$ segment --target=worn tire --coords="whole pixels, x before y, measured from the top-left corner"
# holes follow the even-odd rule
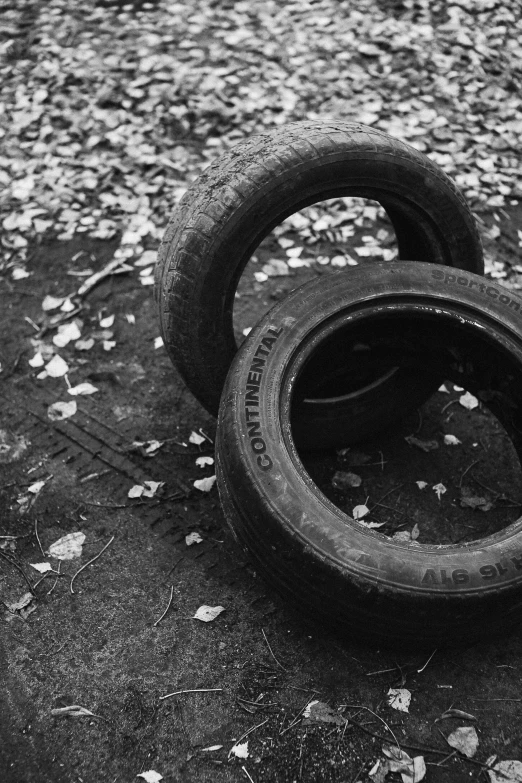
[[[168,353],[190,390],[207,410],[216,415],[226,375],[237,348],[233,332],[233,301],[239,278],[249,258],[264,237],[287,216],[315,202],[339,196],[362,196],[381,202],[393,223],[401,259],[431,261],[482,274],[483,256],[477,229],[469,207],[451,179],[422,153],[380,131],[355,123],[336,121],[296,122],[242,142],[209,166],[185,194],[169,224],[158,254],[155,291],[159,306],[161,333]],[[333,438],[324,437],[330,427],[323,425],[338,405],[325,397],[325,406],[304,404],[300,415],[311,446],[329,446],[348,443],[374,432],[423,402],[428,393],[421,378],[411,387],[395,376],[391,385],[385,383],[366,400],[364,391],[345,399],[342,423],[334,412],[337,424]]]
[[[326,498],[304,470],[292,438],[291,405],[299,379],[316,357],[363,331],[373,335],[374,345],[393,352],[395,361],[413,371],[429,362],[440,377],[447,378],[475,393],[501,421],[522,459],[522,298],[478,276],[431,264],[399,262],[360,266],[353,273],[307,283],[274,307],[249,335],[232,364],[223,393],[218,423],[217,456],[218,485],[228,524],[259,570],[283,595],[300,604],[306,613],[330,623],[340,634],[437,647],[454,641],[467,642],[519,623],[522,613],[522,518],[497,534],[465,544],[437,546],[398,542],[356,523]]]

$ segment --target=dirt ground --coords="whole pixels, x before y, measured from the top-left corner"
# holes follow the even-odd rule
[[[69,365],[69,385],[91,382],[99,392],[77,398],[78,412],[69,419],[50,421],[46,410],[55,401],[69,401],[65,377],[38,379],[41,368],[29,366],[37,335],[48,345],[57,328],[41,307],[45,294],[62,297],[74,292],[84,278],[73,273],[104,268],[117,244],[82,238],[32,247],[26,280],[1,279],[2,347],[0,596],[4,606],[0,642],[0,779],[6,783],[122,783],[153,769],[167,781],[318,783],[366,781],[390,736],[385,721],[408,753],[425,757],[428,782],[486,780],[485,761],[494,754],[500,759],[521,759],[520,696],[522,639],[518,632],[507,638],[490,638],[463,650],[442,645],[430,654],[372,649],[355,638],[343,643],[327,630],[311,625],[259,580],[227,530],[216,491],[198,492],[192,482],[214,474],[212,465],[196,466],[196,457],[211,456],[216,423],[194,400],[172,367],[163,347],[153,347],[159,332],[151,290],[132,273],[110,276],[84,297],[79,314],[83,339],[94,336],[94,348],[80,352],[71,343],[58,351]],[[419,526],[419,542],[470,540],[517,519],[522,503],[521,468],[500,426],[482,407],[469,412],[457,403],[460,393],[449,385],[391,433],[342,454],[302,455],[308,470],[332,500],[347,510],[369,498],[391,533]],[[299,268],[287,276],[258,283],[253,275],[268,258],[285,256],[274,235],[266,239],[242,281],[236,316],[238,335],[288,289],[328,267]],[[444,738],[458,726],[476,726],[480,747],[472,760],[452,751]],[[80,531],[86,534],[81,558],[59,561],[43,553],[61,536]],[[506,243],[497,253],[504,263],[516,263],[513,247],[522,212],[514,205],[499,218]],[[331,485],[334,472],[352,470],[363,477],[362,487],[344,492]],[[303,718],[302,712],[312,699],[327,703],[336,713],[328,722]],[[396,711],[386,702],[389,688],[408,688],[412,695],[409,713]],[[165,482],[154,497],[128,498],[130,488],[147,480]],[[491,506],[489,511],[460,506],[463,485]],[[215,621],[204,623],[192,617],[201,605],[225,607]],[[51,711],[75,704],[94,714],[71,718]],[[439,446],[430,452],[403,440],[408,434]],[[30,564],[49,562],[61,573],[39,574]],[[154,439],[164,444],[151,456],[145,456],[146,444]],[[450,707],[470,714],[437,721]],[[248,757],[237,757],[230,749],[247,741]],[[449,490],[439,500],[431,488],[439,481]],[[378,219],[357,232],[377,231],[385,225]],[[34,597],[23,608],[12,607],[18,600],[32,591]],[[192,431],[205,434],[200,446],[188,441]],[[114,324],[103,330],[99,319],[115,314]],[[461,444],[444,445],[444,434],[456,435]],[[197,532],[202,542],[187,546],[188,534]]]

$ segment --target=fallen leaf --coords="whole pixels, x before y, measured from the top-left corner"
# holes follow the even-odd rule
[[[522,762],[517,760],[504,760],[496,763],[493,768],[488,770],[488,774],[490,779],[490,783],[522,783]]]
[[[200,467],[210,466],[214,464],[214,460],[212,457],[206,456],[200,456],[202,457],[198,457],[195,461],[196,465]]]
[[[268,280],[268,276],[266,273],[262,272],[255,272],[254,275],[255,280],[260,283],[265,282]]]
[[[88,338],[83,340],[78,340],[75,344],[75,349],[82,351],[90,350],[94,345],[96,341],[92,338]]]
[[[55,354],[45,367],[45,371],[49,376],[54,378],[63,377],[69,370],[68,364],[57,354]]]
[[[438,720],[441,720],[451,718],[458,718],[466,720],[476,720],[478,719],[474,716],[461,710],[453,708],[450,708],[443,713]]]
[[[345,725],[346,722],[341,715],[328,705],[325,703],[318,700],[313,700],[308,704],[303,712],[303,718],[308,722],[331,723],[338,725]]]
[[[230,749],[229,756],[233,755],[238,758],[244,759],[248,758],[249,754],[248,749],[248,739],[243,743],[236,744]]]
[[[102,342],[102,346],[105,351],[109,351],[113,349],[116,345],[116,341],[109,340],[105,340]]]
[[[33,357],[28,362],[30,366],[35,368],[40,367],[44,365],[44,359],[41,352],[37,351]]]
[[[332,484],[336,489],[343,490],[359,487],[362,483],[362,478],[358,475],[352,472],[336,471],[332,479]]]
[[[273,258],[266,263],[262,266],[262,272],[269,277],[273,277],[288,276],[289,272],[288,266],[286,262],[277,258]],[[288,253],[291,251],[287,251]]]
[[[356,520],[360,520],[369,513],[369,509],[366,505],[362,504],[354,507],[352,513],[353,518]]]
[[[45,573],[53,570],[52,566],[49,562],[45,562],[43,563],[30,563],[31,567],[32,567],[41,573]]]
[[[73,321],[69,323],[59,325],[57,333],[53,337],[52,342],[58,347],[65,347],[69,342],[78,340],[81,336],[81,332],[77,323]]]
[[[383,752],[387,759],[386,763],[390,772],[400,772],[403,783],[418,783],[425,777],[426,769],[424,759],[421,755],[412,758],[404,751],[399,749],[395,746],[383,746]]]
[[[458,439],[455,435],[449,434],[445,434],[444,437],[444,441],[445,445],[458,445],[462,443],[462,441]]]
[[[145,250],[138,259],[134,261],[134,267],[145,267],[150,266],[155,264],[157,255],[157,252],[153,250]]]
[[[113,314],[111,315],[110,315],[100,319],[99,324],[102,329],[110,328],[114,323],[115,319],[115,315]]]
[[[425,481],[420,480],[415,482],[417,484],[418,488],[422,490],[425,489],[428,485],[429,484]]]
[[[411,700],[411,693],[408,689],[402,688],[397,689],[393,688],[390,688],[387,693],[388,701],[389,706],[398,711],[408,713]]]
[[[439,483],[435,485],[431,488],[435,491],[440,502],[440,500],[442,495],[446,493],[448,489],[441,483]]]
[[[460,503],[461,507],[467,507],[476,510],[478,509],[484,512],[490,511],[494,504],[492,501],[484,497],[475,495],[472,490],[467,487],[462,487],[461,492]]]
[[[136,320],[135,315],[133,314],[125,314],[125,317],[128,323],[131,324],[135,324]]]
[[[28,487],[27,491],[33,494],[38,494],[46,483],[43,479],[34,483]]]
[[[201,749],[201,752],[213,752],[219,750],[223,748],[223,745],[215,745],[204,748]]]
[[[439,392],[449,394],[450,392],[444,383],[438,389]]]
[[[196,445],[200,445],[205,441],[205,437],[194,431],[192,431],[189,437],[189,442],[194,444]]]
[[[71,560],[81,557],[82,553],[82,547],[86,537],[83,532],[73,532],[62,537],[53,543],[48,549],[46,553],[55,558],[61,560]]]
[[[413,435],[410,435],[405,437],[406,442],[410,445],[416,446],[420,449],[425,452],[430,452],[439,448],[438,440],[424,440],[420,439]]]
[[[225,607],[221,606],[216,606],[214,607],[206,605],[201,605],[198,609],[192,619],[197,619],[203,622],[211,622],[224,611],[225,611]]]
[[[73,416],[77,411],[77,404],[75,400],[70,402],[57,402],[50,405],[47,412],[48,418],[52,421],[59,421]]]
[[[84,382],[72,387],[68,387],[68,393],[75,396],[82,395],[88,395],[96,393],[98,390],[98,388],[88,382]]]
[[[209,477],[194,481],[193,486],[197,489],[203,492],[209,492],[212,488],[216,480],[216,475]]]
[[[246,327],[246,328],[242,330],[242,333],[245,337],[249,335],[252,330],[252,327]]]
[[[203,539],[198,532],[192,532],[185,536],[185,541],[187,546],[189,546],[203,542]]]
[[[128,492],[128,498],[138,498],[140,497],[153,498],[157,492],[159,488],[163,486],[165,482],[159,482],[148,480],[143,482],[143,485],[134,485]]]
[[[473,410],[474,408],[478,407],[479,403],[478,399],[470,393],[467,392],[459,398],[459,403],[465,408],[469,410]]]
[[[448,744],[469,758],[473,758],[476,753],[478,747],[479,741],[477,733],[473,726],[468,726],[466,727],[460,727],[446,737]]]
[[[13,280],[19,280],[24,279],[30,276],[30,273],[26,270],[20,267],[14,267],[11,275]]]
[[[159,336],[154,339],[154,348],[157,349],[161,348],[164,344],[163,340],[161,336]]]
[[[55,708],[51,710],[51,714],[56,717],[83,717],[87,716],[94,717],[98,717],[93,713],[87,709],[78,705],[73,705],[60,708]]]
[[[42,309],[45,311],[51,311],[58,308],[62,305],[65,300],[65,297],[55,297],[51,295],[46,295],[42,303]]]
[[[149,770],[142,773],[138,773],[136,776],[144,779],[147,783],[159,783],[159,781],[163,780],[163,776],[157,772],[153,770]]]

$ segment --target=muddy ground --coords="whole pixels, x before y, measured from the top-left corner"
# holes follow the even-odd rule
[[[49,421],[48,405],[68,399],[65,377],[36,379],[41,369],[29,366],[37,333],[49,344],[55,332],[41,306],[44,295],[64,296],[75,291],[83,278],[69,273],[103,269],[117,245],[78,237],[72,241],[34,246],[28,265],[29,279],[1,279],[2,303],[2,462],[0,544],[1,638],[0,779],[6,783],[129,782],[140,772],[155,770],[168,782],[269,781],[315,783],[366,781],[389,736],[384,719],[411,755],[424,755],[428,782],[485,780],[484,763],[494,753],[501,759],[521,759],[520,694],[522,635],[490,638],[461,650],[442,646],[432,654],[371,649],[355,637],[346,642],[311,624],[261,583],[227,531],[215,486],[208,494],[193,488],[193,481],[213,474],[213,466],[197,467],[196,457],[211,456],[215,424],[182,384],[163,348],[153,348],[159,333],[151,291],[133,272],[109,277],[84,298],[80,314],[83,339],[94,334],[95,347],[79,352],[70,344],[58,352],[69,363],[69,383],[92,382],[100,391],[78,399],[78,414],[63,421]],[[391,530],[410,530],[417,523],[420,541],[457,541],[482,536],[518,517],[522,500],[521,468],[500,426],[483,407],[469,412],[456,402],[461,394],[448,385],[395,431],[344,454],[303,455],[305,464],[330,498],[347,510],[368,497]],[[263,261],[283,252],[272,235],[260,249],[243,282],[236,315],[238,335],[290,287],[326,267],[300,268],[295,275],[257,283],[252,275]],[[86,535],[81,558],[61,561],[61,574],[40,575],[30,564],[50,561],[56,570],[59,561],[41,553],[60,537],[80,530]],[[451,752],[444,737],[463,724],[476,726],[480,744],[474,760]],[[314,698],[326,703],[354,723],[315,723],[301,718],[304,707]],[[409,714],[392,709],[385,698],[390,687],[406,687],[413,693]],[[341,492],[330,483],[337,470],[354,470],[364,478],[361,488]],[[489,512],[459,506],[462,483],[492,504]],[[129,499],[128,489],[147,480],[166,482],[154,498]],[[226,608],[213,622],[203,623],[192,616],[202,604]],[[501,218],[503,235],[514,235],[522,213],[514,207]],[[81,717],[53,715],[51,710],[76,704],[95,714]],[[403,439],[412,433],[421,440],[438,440],[439,448],[426,452]],[[132,443],[156,439],[164,444],[151,458]],[[249,730],[247,759],[230,754],[231,747]],[[436,720],[451,707],[467,712],[475,718]],[[100,330],[100,316],[116,315],[110,336]],[[21,610],[12,607],[30,589],[35,597]],[[439,501],[431,486],[442,481],[449,490]],[[202,431],[206,438],[200,446],[189,442],[191,431]],[[203,542],[187,546],[184,536],[197,531]],[[76,577],[71,591],[71,577],[104,549],[103,554]],[[497,252],[513,262],[513,242]],[[445,446],[443,435],[451,433],[462,443]],[[27,487],[46,482],[35,495]],[[106,339],[116,343],[109,351],[102,347]],[[415,483],[420,479],[429,484],[422,492]]]

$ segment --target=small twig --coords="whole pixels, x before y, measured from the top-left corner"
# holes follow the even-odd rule
[[[281,736],[296,725],[306,708],[310,702],[310,697],[308,697],[306,702],[296,715],[291,722],[286,728],[279,732],[279,736]]]
[[[446,410],[446,409],[458,401],[457,399],[453,399],[455,400],[451,400],[442,408],[441,412],[441,416]]]
[[[269,718],[266,718],[264,721],[252,727],[242,734],[238,739],[234,741],[233,747],[237,745],[243,741],[248,736],[254,731],[264,725],[268,722]],[[231,750],[229,754],[230,757]]]
[[[381,505],[382,501],[391,494],[404,486],[404,482],[394,487],[385,493],[379,500],[380,501],[375,501],[373,505]],[[400,513],[402,512],[397,512]]]
[[[430,662],[437,651],[438,648],[435,648],[424,665],[419,669],[417,671],[418,673],[422,673],[426,668]]]
[[[166,615],[171,605],[173,598],[173,593],[174,587],[172,584],[171,588],[169,601],[167,606],[165,610],[160,617],[153,625],[153,627],[156,627]]]
[[[221,692],[224,690],[221,688],[211,688],[207,689],[192,689],[182,690],[170,693],[158,698],[161,700],[163,700],[177,695],[189,693],[198,693],[217,692]]]
[[[208,436],[202,428],[198,428],[200,429],[198,430],[203,437],[213,446],[214,445],[214,441]]]
[[[395,671],[397,667],[392,667],[394,668],[388,668],[388,669],[373,671],[375,672],[366,673],[366,676],[372,676]]]
[[[38,524],[38,520],[35,516],[35,527],[34,525],[35,534],[42,556],[45,557],[45,554],[43,549],[41,543],[38,533],[38,527],[37,529]]]
[[[383,724],[392,736],[399,750],[402,749],[400,745],[395,734],[386,721],[374,712],[369,708],[363,705],[342,705],[343,707],[351,709],[362,709],[367,711],[383,723]],[[356,724],[360,726],[362,724]],[[347,720],[352,720],[348,718]]]
[[[116,536],[113,535],[106,545],[102,549],[98,554],[79,569],[73,576],[70,583],[70,590],[71,594],[75,594],[73,588],[73,583],[77,576],[87,567],[93,563],[99,558],[112,542]]]
[[[28,586],[30,591],[32,595],[36,597],[35,593],[34,588],[29,579],[22,568],[14,561],[9,558],[5,553],[0,550],[0,556],[4,558],[8,563],[16,568],[20,572]]]
[[[143,501],[139,501],[131,503],[117,504],[104,504],[88,501],[82,501],[83,504],[95,507],[110,509],[132,508],[143,505],[154,506],[152,505],[172,500],[180,500],[188,497],[182,493],[174,493],[174,494],[161,498],[151,498]]]
[[[481,457],[473,462],[465,469],[460,478],[458,485],[460,487],[462,487],[462,482],[464,477],[472,467],[481,461]]]
[[[61,561],[59,561],[58,566],[57,577],[56,575],[55,581],[52,586],[50,590],[48,591],[47,595],[50,595],[56,586],[57,583],[59,578],[60,574]]]
[[[472,479],[484,489],[489,492],[493,495],[495,495],[497,500],[499,499],[503,499],[507,500],[515,505],[515,507],[521,507],[522,503],[517,502],[517,501],[501,492],[494,490],[486,485],[474,476],[472,474]]]
[[[242,766],[241,768],[247,777],[250,782],[250,783],[254,783],[254,781],[253,779],[245,767],[246,766]]]
[[[287,671],[285,668],[279,661],[276,657],[272,649],[268,640],[265,632],[263,628],[261,628],[262,633],[269,650],[271,655],[276,663],[283,671]]]

